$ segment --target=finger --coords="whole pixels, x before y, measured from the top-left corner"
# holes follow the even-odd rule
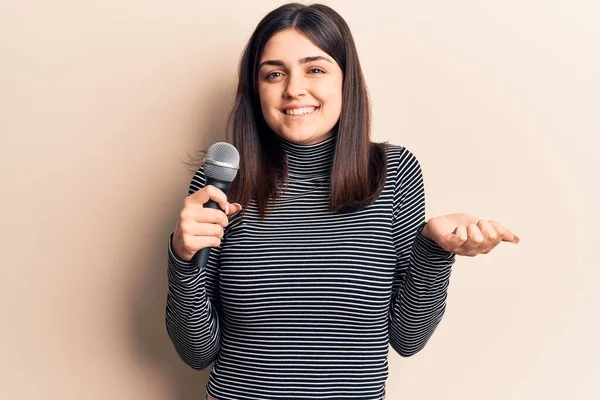
[[[479,246],[483,243],[484,239],[483,235],[476,223],[470,223],[467,227],[468,240],[461,246],[460,250],[464,251],[469,255],[475,255]]]
[[[454,232],[447,236],[446,240],[448,243],[448,251],[453,251],[461,247],[465,243],[468,238],[466,227],[463,225],[461,225],[455,228]]]
[[[224,227],[218,224],[210,223],[197,223],[195,224],[191,224],[186,232],[193,236],[211,236],[215,237],[222,238],[224,234]]]
[[[489,220],[489,222],[494,228],[496,232],[500,239],[501,241],[504,236],[505,236],[506,232],[506,228],[501,224],[497,221],[493,220]]]
[[[494,220],[490,220],[489,222],[493,225],[497,233],[502,237],[501,241],[505,241],[514,243],[516,244],[520,242],[520,238],[513,233],[507,229],[501,224],[498,222]]]
[[[484,241],[479,247],[480,252],[486,254],[490,252],[502,239],[502,237],[498,235],[493,225],[489,221],[482,219],[476,224],[483,235]]]
[[[467,241],[468,240],[468,236],[467,227],[464,225],[459,225],[455,230],[455,232],[454,232],[463,243]]]
[[[182,210],[180,214],[180,220],[185,221],[192,221],[202,223],[214,223],[219,224],[224,227],[227,226],[229,221],[226,215],[223,211],[216,209],[208,208],[204,208],[198,204],[194,204],[192,205],[187,205]]]
[[[189,246],[187,250],[188,254],[192,257],[199,250],[203,248],[210,247],[217,247],[221,245],[221,238],[214,236],[192,236],[189,240]]]
[[[520,238],[509,230],[506,230],[506,233],[503,239],[503,241],[512,243],[517,244],[520,242]]]
[[[227,197],[223,191],[212,185],[208,185],[191,195],[186,198],[186,201],[195,204],[199,204],[204,205],[210,200],[215,201],[224,212],[228,206]]]

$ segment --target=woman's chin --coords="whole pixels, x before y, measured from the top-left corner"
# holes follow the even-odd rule
[[[309,145],[316,144],[326,139],[332,135],[330,133],[324,134],[320,134],[297,132],[287,133],[282,136],[287,140],[294,143],[302,145]]]

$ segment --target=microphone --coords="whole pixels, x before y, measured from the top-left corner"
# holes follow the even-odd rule
[[[205,186],[212,185],[218,188],[226,194],[230,184],[236,177],[239,166],[239,154],[236,148],[231,144],[224,142],[216,142],[208,150],[204,160]],[[206,266],[211,249],[209,246],[198,251],[192,258],[194,265],[200,268]],[[219,204],[212,200],[210,200],[202,207],[216,209],[220,209]]]

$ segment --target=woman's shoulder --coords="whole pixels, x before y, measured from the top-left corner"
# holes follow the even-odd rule
[[[405,146],[397,144],[392,144],[387,142],[385,143],[379,143],[379,145],[382,145],[385,151],[387,158],[388,168],[392,169],[397,169],[401,165],[408,163],[418,162],[417,158],[413,152]]]

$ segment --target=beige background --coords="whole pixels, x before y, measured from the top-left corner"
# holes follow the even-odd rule
[[[106,0],[101,2],[1,0],[0,4],[1,206],[2,235],[0,399],[201,399],[208,372],[194,372],[177,358],[163,325],[166,288],[166,246],[192,174],[181,161],[197,150],[223,138],[225,118],[232,101],[239,54],[259,20],[281,1],[176,1]],[[502,244],[487,256],[458,257],[453,271],[446,316],[424,351],[411,358],[402,358],[391,351],[388,399],[600,399],[600,338],[598,278],[599,205],[600,6],[597,1],[472,0],[402,1],[328,1],[348,22],[354,34],[374,105],[374,139],[405,145],[418,156],[424,170],[428,217],[453,212],[465,212],[502,222],[522,237],[519,245]]]

